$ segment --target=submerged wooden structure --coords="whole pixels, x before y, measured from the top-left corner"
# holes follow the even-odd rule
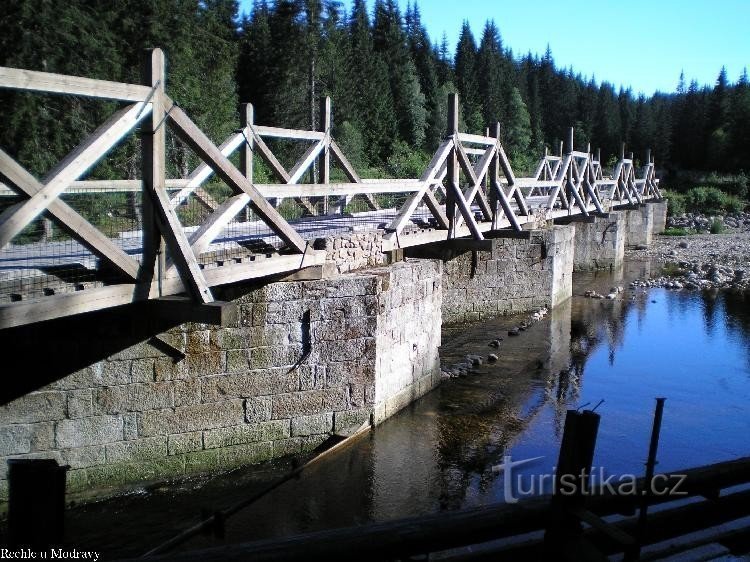
[[[641,168],[623,154],[610,175],[606,175],[598,155],[574,149],[572,133],[558,155],[543,155],[532,178],[516,177],[499,138],[499,125],[483,136],[463,133],[458,130],[458,98],[450,95],[447,133],[422,176],[414,179],[362,179],[331,135],[331,103],[323,100],[321,131],[304,131],[255,124],[251,104],[242,105],[240,128],[217,147],[167,93],[164,54],[157,48],[149,54],[142,84],[130,84],[10,68],[0,68],[0,88],[113,100],[125,104],[42,179],[36,178],[0,148],[0,203],[6,203],[0,217],[0,329],[147,300],[166,308],[187,307],[200,321],[220,323],[227,310],[213,298],[212,287],[322,266],[326,253],[312,247],[315,239],[354,229],[385,229],[386,251],[464,237],[479,241],[502,228],[517,231],[550,219],[601,214],[620,205],[634,205],[661,198],[650,153]],[[126,136],[140,128],[142,178],[127,180],[87,180],[85,175]],[[203,162],[185,178],[167,179],[166,131],[167,125]],[[126,194],[139,202],[133,217],[118,211],[109,224],[81,200],[110,197],[114,194]],[[284,167],[266,141],[270,138],[309,143],[307,149],[291,168]],[[279,183],[253,183],[254,156],[260,157]],[[61,232],[54,237],[37,235],[45,220],[54,222]],[[212,191],[203,185],[215,175],[228,187],[228,193]],[[344,184],[331,182],[331,164],[337,165],[347,180]],[[294,212],[284,215],[279,204],[284,198],[294,201]],[[301,183],[316,162],[318,172],[313,183]],[[229,160],[239,150],[239,167]]]

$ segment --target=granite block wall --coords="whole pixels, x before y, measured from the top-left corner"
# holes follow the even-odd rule
[[[74,498],[192,473],[222,470],[315,449],[333,433],[347,433],[371,420],[379,422],[434,386],[439,379],[440,312],[442,297],[440,261],[412,260],[370,272],[359,272],[328,280],[273,283],[260,288],[230,288],[222,297],[237,302],[240,313],[236,325],[221,328],[198,324],[182,324],[157,336],[185,357],[177,361],[144,340],[0,407],[0,501],[7,500],[6,459],[48,457],[70,466],[67,488]]]
[[[611,211],[606,218],[597,216],[593,222],[575,222],[574,265],[574,270],[590,270],[614,267],[618,267],[622,264],[624,256],[627,220],[627,211]]]
[[[488,252],[466,252],[444,264],[443,281],[443,323],[448,324],[477,321],[503,314],[523,312],[542,307],[553,307],[569,298],[572,293],[573,248],[575,227],[569,225],[531,231],[529,239],[509,238],[492,239],[492,250]]]

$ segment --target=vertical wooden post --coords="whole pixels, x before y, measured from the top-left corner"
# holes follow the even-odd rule
[[[447,161],[447,175],[448,187],[446,195],[446,213],[449,223],[449,238],[455,237],[456,217],[456,198],[455,194],[459,188],[459,169],[457,157],[457,151],[454,146],[449,155]],[[453,138],[454,143],[458,143],[458,93],[450,93],[448,101],[448,111],[446,135]]]
[[[601,166],[601,150],[599,147],[597,150],[597,160]]]
[[[651,162],[651,150],[650,148],[646,150],[646,159],[645,157],[646,166],[648,166]]]
[[[563,148],[563,141],[560,141],[559,146],[559,154],[560,158],[562,158],[564,153]]]
[[[568,131],[567,146],[567,153],[570,154],[574,151],[574,128],[570,127]]]
[[[165,114],[163,106],[163,97],[165,89],[165,58],[162,50],[157,48],[145,52],[143,67],[143,83],[153,88],[154,92],[151,98],[152,108],[151,117],[144,120],[141,127],[142,139],[142,169],[143,183],[142,202],[143,224],[143,253],[139,278],[147,295],[155,274],[159,283],[159,292],[161,297],[161,276],[166,268],[165,244],[159,230],[155,206],[150,194],[156,191],[165,189],[165,163],[166,153]]]
[[[625,143],[622,143],[621,146],[621,160],[624,160],[625,158]]]
[[[253,182],[254,168],[253,152],[254,150],[254,137],[251,130],[254,123],[254,106],[250,103],[244,103],[240,105],[240,124],[245,136],[240,155],[240,171],[251,183]],[[250,221],[250,207],[248,204],[244,211],[246,223]]]
[[[492,229],[495,230],[499,229],[500,205],[499,197],[493,188],[494,185],[499,185],[499,160],[496,150],[491,162],[487,176],[490,183],[490,199],[492,214]],[[499,141],[500,135],[500,123],[496,121],[491,132],[492,137]],[[546,146],[545,148],[545,157],[546,155]]]
[[[319,156],[319,183],[326,185],[330,183],[330,145],[331,123],[331,98],[327,96],[321,100],[320,116],[321,115],[322,132],[325,134],[325,145]],[[323,196],[323,214],[328,215],[328,196]]]
[[[571,508],[582,507],[589,489],[591,471],[600,420],[600,416],[591,410],[582,411],[568,410],[566,416],[554,483],[554,490],[551,502],[551,518],[545,533],[545,546],[548,552],[559,553],[566,542],[575,540],[582,530],[579,520],[570,513]]]

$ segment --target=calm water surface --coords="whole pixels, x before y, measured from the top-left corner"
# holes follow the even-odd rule
[[[451,380],[342,451],[330,455],[227,521],[225,542],[237,542],[455,509],[503,501],[503,476],[491,471],[508,453],[515,459],[543,456],[523,471],[539,475],[555,466],[565,410],[605,400],[597,410],[602,416],[594,464],[609,473],[642,475],[656,396],[667,396],[659,453],[659,470],[668,471],[750,455],[750,298],[735,295],[666,291],[625,291],[617,301],[587,299],[580,295],[589,288],[605,291],[614,285],[626,285],[628,277],[641,274],[646,265],[630,264],[626,272],[615,275],[581,275],[576,278],[573,299],[514,339],[506,333],[519,319],[506,318],[445,332],[441,357],[445,366],[459,361],[468,353],[489,354],[488,341],[502,335],[499,363],[482,365],[474,375]],[[69,515],[70,542],[100,546],[116,554],[139,554],[194,522],[201,507],[225,508],[289,469],[286,465],[278,465],[144,491],[140,495],[78,508]],[[183,550],[218,544],[216,539],[200,535],[185,544]]]

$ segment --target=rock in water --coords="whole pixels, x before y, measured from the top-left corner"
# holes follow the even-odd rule
[[[498,360],[498,356],[495,354],[489,354],[488,358],[488,362],[494,363],[495,362]]]

